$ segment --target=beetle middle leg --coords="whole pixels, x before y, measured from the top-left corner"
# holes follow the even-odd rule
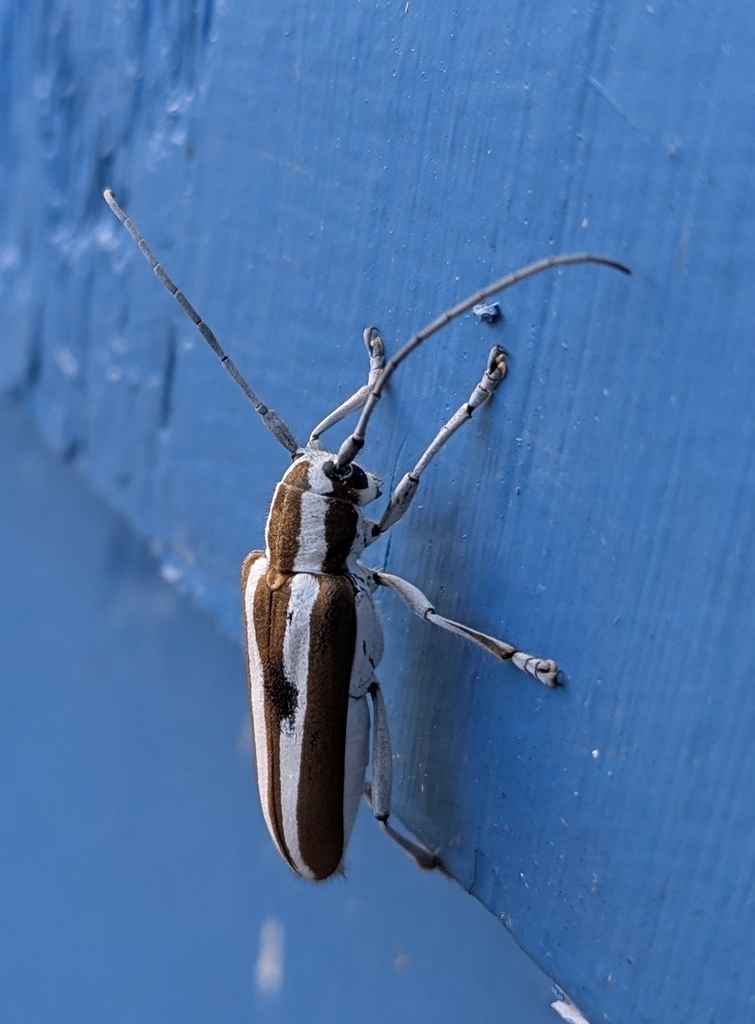
[[[503,661],[510,661],[518,668],[549,688],[557,688],[562,682],[559,671],[554,661],[540,658],[522,651],[505,641],[489,636],[466,625],[444,617],[438,614],[429,600],[417,587],[400,577],[382,571],[374,570],[373,577],[377,584],[385,586],[393,590],[413,613],[439,627],[466,638]]]
[[[387,715],[381,690],[378,681],[374,680],[370,685],[368,691],[372,701],[372,774],[371,781],[365,788],[365,795],[369,802],[375,817],[384,832],[406,851],[415,861],[419,867],[428,870],[436,869],[447,874],[436,854],[418,842],[395,830],[389,822],[392,785],[392,754]]]

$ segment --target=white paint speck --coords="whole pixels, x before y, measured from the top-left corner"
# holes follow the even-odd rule
[[[569,1001],[565,999],[558,999],[551,1004],[551,1006],[561,1018],[569,1024],[590,1024],[587,1020],[576,1007]]]
[[[69,379],[75,379],[79,373],[79,364],[71,350],[66,347],[59,347],[54,350],[53,357],[58,368],[65,377]]]
[[[259,953],[255,967],[255,981],[259,990],[266,995],[275,995],[280,991],[283,982],[284,960],[284,928],[280,921],[274,918],[268,918],[262,924],[260,931],[260,946]]]
[[[183,580],[183,573],[179,567],[172,563],[163,563],[160,568],[160,575],[165,581],[172,585],[177,585]]]

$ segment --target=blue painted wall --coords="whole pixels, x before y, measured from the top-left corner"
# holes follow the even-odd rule
[[[35,438],[20,411],[0,404],[0,538],[0,680],[0,865],[0,1021],[26,1024],[73,1023],[205,1024],[216,1021],[327,1024],[332,1021],[495,1020],[503,1013],[524,1024],[553,1022],[552,985],[489,914],[457,886],[421,872],[363,816],[357,826],[345,877],[317,887],[292,877],[273,848],[257,807],[241,651],[164,579],[142,541]]]
[[[0,273],[4,327],[0,381],[32,412],[49,444],[72,459],[150,542],[169,576],[234,636],[238,636],[237,566],[261,537],[267,501],[286,460],[156,282],[101,201],[101,188],[110,184],[265,400],[285,414],[299,437],[364,376],[361,327],[377,322],[391,346],[466,292],[535,256],[581,247],[609,252],[633,265],[631,281],[591,267],[539,278],[505,297],[506,327],[492,330],[468,317],[436,339],[397,375],[376,416],[365,461],[389,482],[401,475],[441,420],[465,397],[494,338],[511,350],[511,374],[495,401],[428,474],[415,508],[374,558],[422,586],[445,612],[560,661],[570,686],[553,695],[383,602],[390,647],[381,672],[395,725],[398,811],[551,976],[566,987],[591,1020],[745,1020],[753,1005],[753,697],[752,453],[755,442],[752,166],[755,162],[755,11],[742,4],[551,3],[474,6],[391,4],[102,5],[58,2],[2,5]]]

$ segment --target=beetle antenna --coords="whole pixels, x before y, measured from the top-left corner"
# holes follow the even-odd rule
[[[103,195],[110,209],[130,234],[160,281],[173,296],[189,318],[194,324],[227,371],[251,403],[256,412],[261,416],[265,425],[278,442],[294,456],[301,448],[283,419],[275,411],[268,408],[256,395],[234,362],[225,352],[217,340],[212,330],[202,319],[182,292],[167,274],[152,252],[146,241],[133,223],[118,204],[111,189],[105,189]]]
[[[551,268],[584,263],[596,263],[628,274],[632,271],[624,264],[612,258],[591,253],[580,252],[545,257],[513,272],[495,281],[453,306],[412,336],[400,350],[387,363],[372,388],[361,413],[355,430],[341,445],[335,463],[336,471],[343,471],[351,464],[364,445],[366,428],[376,405],[391,376],[400,364],[427,339],[476,305],[526,279]]]

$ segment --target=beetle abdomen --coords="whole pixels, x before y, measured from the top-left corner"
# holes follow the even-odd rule
[[[268,828],[282,855],[296,872],[310,879],[324,879],[336,871],[341,861],[346,839],[344,823],[344,768],[349,690],[357,631],[354,588],[348,577],[297,573],[283,577],[276,574],[272,587],[268,582],[268,563],[263,552],[253,552],[244,563],[242,578],[249,659],[249,687],[261,803]]]

